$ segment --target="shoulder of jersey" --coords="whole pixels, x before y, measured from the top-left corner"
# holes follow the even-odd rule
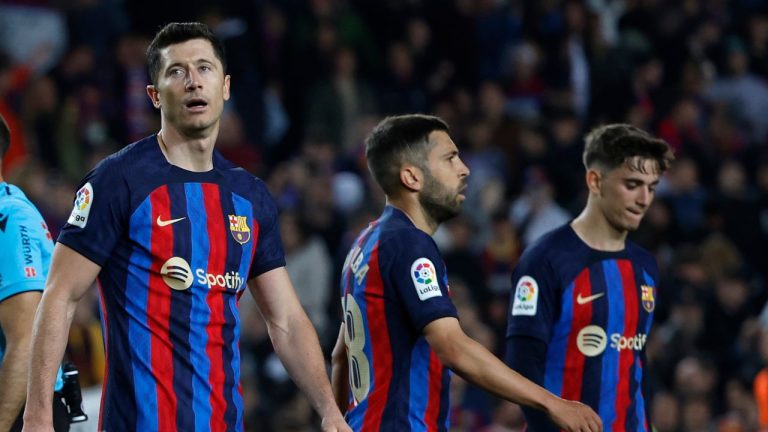
[[[219,168],[225,170],[233,172],[241,171],[245,173],[249,173],[245,169],[226,158],[217,150],[214,150],[213,154],[214,162]]]
[[[30,202],[17,196],[11,195],[0,200],[0,215],[4,215],[6,214],[13,215],[15,219],[21,218],[28,219],[32,218],[36,215],[37,211]]]
[[[566,224],[545,234],[535,242],[525,249],[524,255],[531,256],[539,256],[545,254],[551,254],[552,252],[562,250],[569,251],[573,250],[575,245],[571,228]]]
[[[270,194],[269,190],[265,182],[248,171],[241,167],[235,166],[225,171],[225,176],[230,187],[235,191],[243,196],[262,197],[266,194]]]
[[[389,242],[395,245],[398,250],[406,251],[404,250],[413,251],[416,249],[421,249],[426,247],[435,248],[433,238],[423,231],[410,224],[406,224],[399,220],[391,220],[383,226],[380,242]]]
[[[10,196],[9,199],[0,200],[0,233],[4,233],[8,230],[15,229],[23,225],[36,231],[41,226],[46,227],[45,222],[39,212],[32,203],[19,197]]]
[[[147,137],[139,141],[132,143],[117,151],[109,155],[96,165],[95,169],[99,170],[103,170],[107,169],[112,170],[114,169],[123,170],[135,164],[142,164],[146,162],[145,156],[151,148],[150,145],[151,137]]]
[[[214,151],[213,158],[214,156],[214,162],[220,171],[227,177],[236,184],[241,184],[249,187],[253,187],[254,183],[259,187],[267,188],[262,180],[247,170],[222,156],[218,151]]]
[[[653,267],[657,266],[656,260],[653,254],[649,251],[631,240],[626,240],[626,250],[631,258],[640,260]]]
[[[235,176],[240,180],[252,179],[261,180],[241,166],[226,158],[219,152],[215,150],[213,154],[214,163],[220,171],[222,171],[229,175]]]

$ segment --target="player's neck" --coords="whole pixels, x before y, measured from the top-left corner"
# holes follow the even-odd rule
[[[440,225],[426,214],[418,201],[414,202],[407,199],[402,199],[387,197],[387,204],[399,209],[405,214],[417,228],[432,236],[438,227]]]
[[[218,127],[209,135],[202,137],[189,137],[176,129],[167,125],[163,125],[161,130],[157,135],[160,148],[169,163],[189,171],[196,172],[205,172],[213,169],[212,156],[216,138],[218,134]]]
[[[571,226],[581,240],[585,242],[592,249],[603,251],[622,251],[625,247],[627,232],[618,230],[610,224],[606,218],[598,211],[587,206],[578,217],[571,222]]]

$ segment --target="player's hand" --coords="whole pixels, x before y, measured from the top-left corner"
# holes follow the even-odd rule
[[[332,416],[324,417],[321,424],[321,428],[323,432],[352,432],[352,429],[348,425],[340,414],[337,414]]]
[[[603,432],[602,419],[588,406],[579,402],[571,401],[560,399],[552,407],[549,411],[549,414],[554,423],[567,432]]]

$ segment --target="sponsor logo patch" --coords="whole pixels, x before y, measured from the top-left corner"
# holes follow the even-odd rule
[[[627,337],[622,335],[618,333],[611,334],[611,348],[615,349],[619,352],[626,349],[637,351],[643,350],[647,340],[647,335],[641,333],[633,336]]]
[[[537,309],[537,303],[539,292],[538,284],[535,279],[529,276],[523,276],[517,283],[513,302],[512,311],[512,316],[532,316],[536,315]]]
[[[577,347],[581,353],[588,357],[594,357],[603,353],[607,345],[607,335],[603,328],[596,325],[590,325],[581,329],[577,336]]]
[[[419,298],[423,301],[436,296],[442,296],[439,284],[438,285],[436,271],[434,265],[429,259],[422,257],[414,261],[411,267],[411,276]]]
[[[218,288],[232,290],[238,290],[245,285],[245,279],[240,277],[239,272],[235,271],[231,271],[224,274],[214,275],[216,274],[207,273],[202,269],[198,268],[195,273],[197,279],[197,283],[206,286],[210,289]]]
[[[160,271],[162,277],[165,283],[171,288],[178,291],[188,290],[195,281],[198,286],[206,287],[210,290],[223,291],[229,290],[236,291],[244,287],[246,282],[245,278],[241,277],[238,271],[231,271],[224,274],[217,274],[207,273],[203,268],[198,268],[193,272],[189,264],[185,259],[178,257],[172,257],[165,262]]]
[[[654,287],[646,285],[641,285],[641,301],[644,309],[648,312],[652,312],[655,308],[655,302]]]
[[[639,333],[632,336],[625,336],[619,333],[610,334],[610,339],[602,327],[595,325],[590,325],[581,329],[577,336],[577,347],[582,354],[588,357],[594,357],[600,355],[609,347],[619,352],[626,350],[639,351],[643,350],[647,340],[647,334]]]
[[[26,279],[27,278],[33,278],[37,276],[37,272],[35,268],[33,267],[25,267],[24,270]]]
[[[21,239],[21,250],[24,258],[24,262],[26,266],[31,266],[33,263],[32,245],[33,247],[32,241],[29,234],[29,229],[24,225],[19,225],[19,232]]]
[[[67,222],[72,225],[78,226],[82,228],[86,226],[94,197],[93,189],[89,181],[77,192],[73,209],[71,214]]]
[[[193,284],[193,277],[191,269],[188,263],[182,258],[176,257],[172,257],[165,262],[161,268],[160,272],[165,283],[171,288],[175,290],[186,290]]]
[[[234,238],[238,243],[243,244],[249,241],[251,236],[251,232],[247,222],[247,216],[228,215],[229,223],[230,230]]]

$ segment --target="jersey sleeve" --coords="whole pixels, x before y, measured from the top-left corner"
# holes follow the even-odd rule
[[[47,274],[46,261],[43,257],[50,252],[51,241],[40,217],[25,207],[15,206],[12,208],[6,207],[0,212],[4,217],[4,229],[0,231],[0,248],[3,258],[0,262],[0,302],[21,292],[32,291],[43,291]]]
[[[59,242],[66,245],[100,266],[104,265],[128,224],[130,196],[128,186],[117,163],[110,159],[106,159],[87,175],[81,183],[76,194],[72,211],[58,238]]]
[[[434,241],[427,234],[417,233],[391,242],[386,253],[390,254],[391,264],[387,272],[387,276],[397,295],[401,299],[410,318],[416,328],[420,330],[434,320],[445,317],[458,317],[457,311],[450,297],[446,267]]]
[[[505,357],[505,360],[509,367],[540,386],[545,385],[544,381],[547,347],[546,343],[537,338],[516,335],[508,338]],[[528,426],[528,430],[539,432],[556,432],[560,430],[556,425],[552,423],[546,414],[540,410],[522,406],[522,409]]]
[[[507,337],[516,336],[530,336],[548,343],[559,305],[560,288],[557,280],[556,273],[547,259],[539,254],[533,254],[528,256],[524,255],[512,275],[512,287],[508,320]]]
[[[277,205],[271,195],[261,181],[257,181],[257,188],[258,195],[256,199],[256,213],[259,218],[258,241],[248,277],[250,279],[276,268],[285,266],[285,260],[283,247],[279,229]]]

